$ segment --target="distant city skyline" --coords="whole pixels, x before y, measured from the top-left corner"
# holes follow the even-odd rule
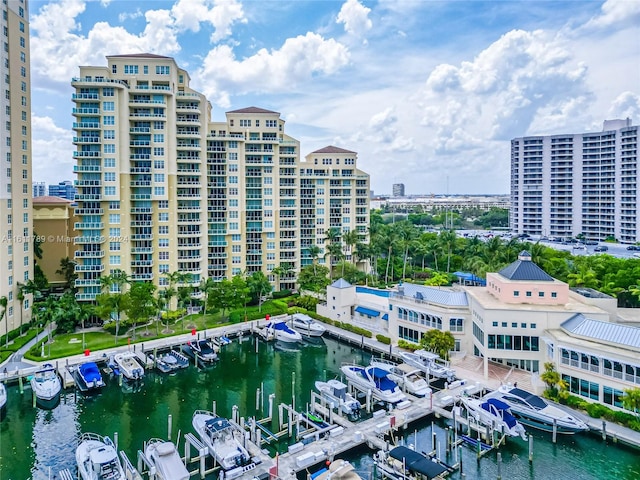
[[[193,0],[143,2],[66,0],[38,1],[31,5],[34,163],[34,181],[54,182],[72,175],[71,78],[79,74],[79,65],[105,65],[105,56],[147,52],[170,56],[190,72],[192,85],[211,99],[213,120],[222,122],[226,111],[253,106],[280,111],[292,136],[300,139],[302,156],[328,145],[346,145],[358,152],[362,168],[371,174],[373,191],[390,191],[390,183],[404,182],[407,192],[441,193],[509,193],[510,141],[514,137],[563,132],[599,131],[603,119],[630,117],[639,122],[640,1],[476,2],[391,2],[387,1],[257,2]]]

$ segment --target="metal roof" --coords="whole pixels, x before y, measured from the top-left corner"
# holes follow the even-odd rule
[[[348,288],[352,286],[350,283],[345,280],[341,278],[333,283],[332,285],[331,283],[331,287],[342,289],[343,288]]]
[[[468,300],[465,291],[455,291],[444,288],[429,287],[410,283],[405,283],[397,288],[400,296],[410,297],[424,302],[449,306],[468,306]]]
[[[633,348],[640,351],[640,328],[636,327],[601,321],[590,319],[581,314],[576,314],[561,324],[561,328],[570,334],[586,337],[598,341],[617,344]]]
[[[519,255],[519,259],[498,272],[502,276],[510,280],[529,281],[549,281],[553,282],[555,279],[548,274],[532,261],[530,253],[526,251],[522,251]]]

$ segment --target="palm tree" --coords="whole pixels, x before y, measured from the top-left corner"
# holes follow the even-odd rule
[[[200,286],[200,290],[203,294],[204,298],[203,303],[203,324],[206,325],[206,314],[209,297],[215,287],[215,281],[212,277],[208,277],[202,280]]]
[[[340,240],[341,234],[340,230],[336,227],[332,227],[325,232],[326,236],[324,240],[328,244],[325,255],[329,257],[330,278],[331,274],[332,266],[335,260],[335,255],[338,251],[337,244],[339,247],[339,255],[343,254],[342,253],[342,248]]]
[[[446,272],[449,273],[451,264],[451,256],[452,252],[455,247],[457,238],[455,231],[451,230],[441,231],[439,235],[439,240],[444,249],[447,253],[447,268]]]
[[[24,284],[17,282],[17,285],[18,289],[16,297],[19,303],[20,311],[20,335],[22,335],[23,314],[23,310],[25,298]]]
[[[334,278],[333,277],[333,264],[337,263],[343,258],[343,254],[342,245],[336,242],[337,243],[330,243],[327,247],[325,256],[329,256],[329,271],[330,279]]]
[[[6,296],[2,296],[1,298],[0,296],[0,308],[1,306],[2,310],[0,313],[0,322],[2,322],[5,317],[7,307],[8,303],[8,300]],[[8,317],[5,322],[5,336],[6,346],[8,346]]]
[[[353,253],[353,248],[359,241],[359,235],[357,230],[350,230],[344,233],[342,237],[345,246],[345,250],[348,252],[351,257]],[[355,264],[355,263],[352,258],[351,262]]]
[[[312,261],[312,262],[314,269],[314,276],[316,272],[316,266],[317,260],[322,251],[322,249],[318,246],[314,244],[307,247],[307,251]]]
[[[126,285],[130,283],[129,276],[123,270],[115,270],[112,274],[100,277],[100,282],[102,290],[104,291],[102,299],[105,308],[116,314],[115,323],[116,321],[115,342],[117,345],[121,317],[121,313],[126,309],[126,299],[124,289]]]

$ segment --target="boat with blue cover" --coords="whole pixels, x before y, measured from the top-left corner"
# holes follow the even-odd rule
[[[517,420],[510,410],[509,405],[495,398],[479,399],[464,396],[459,398],[467,411],[470,418],[472,418],[481,425],[490,427],[497,431],[510,436],[519,436],[526,440],[526,435],[525,428]]]
[[[284,320],[280,322],[270,322],[266,327],[267,331],[272,331],[275,336],[275,339],[284,342],[291,343],[300,342],[302,339],[302,335],[297,331],[288,326]]]
[[[408,399],[405,395],[398,386],[398,385],[389,378],[389,373],[385,370],[381,368],[373,366],[364,367],[359,365],[343,365],[340,370],[351,383],[363,391],[371,390],[374,396],[384,402],[395,404]]]
[[[424,478],[429,480],[442,478],[452,471],[452,468],[430,458],[405,446],[398,446],[387,452],[381,450],[374,455],[374,463],[381,472],[384,477],[394,480],[405,480],[420,479]]]
[[[100,372],[98,365],[94,362],[87,362],[78,366],[72,373],[77,386],[83,392],[93,390],[97,390],[105,386],[105,383]]]
[[[552,404],[539,396],[511,385],[502,385],[500,388],[486,395],[485,398],[495,398],[509,405],[512,414],[524,425],[548,432],[553,432],[555,422],[557,434],[573,434],[588,430],[588,425],[562,406]]]

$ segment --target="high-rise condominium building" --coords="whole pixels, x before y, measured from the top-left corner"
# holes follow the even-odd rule
[[[67,180],[54,185],[48,185],[48,196],[58,197],[73,201],[75,200],[75,196],[77,191],[72,182]]]
[[[404,197],[405,195],[405,185],[402,183],[397,183],[392,185],[392,195],[395,197]]]
[[[207,277],[218,279],[262,270],[278,288],[293,288],[292,276],[272,273],[298,269],[312,260],[304,248],[315,243],[323,249],[326,231],[333,225],[342,231],[358,230],[364,239],[368,222],[368,176],[356,168],[356,153],[331,147],[310,154],[305,162],[300,160],[300,142],[285,133],[285,123],[279,113],[254,107],[226,112],[226,122],[211,122],[211,106],[204,95],[190,88],[188,72],[178,67],[172,58],[148,54],[109,56],[107,67],[80,67],[80,76],[74,80],[76,166],[78,194],[76,251],[78,299],[91,300],[101,291],[99,277],[119,268],[136,280],[149,280],[162,287],[168,284],[167,273],[189,273],[194,284]]]
[[[32,195],[35,199],[35,197],[39,197],[46,196],[47,194],[47,186],[45,182],[33,182],[32,185]]]
[[[638,165],[638,126],[633,126],[630,119],[605,121],[603,132],[575,134],[564,134],[516,138],[511,141],[511,201],[510,222],[511,228],[514,232],[549,236],[572,237],[582,234],[587,240],[602,240],[614,238],[623,243],[634,243],[640,241],[640,228],[638,223],[640,186],[637,176]]]
[[[30,83],[28,6],[27,0],[9,0],[2,3],[2,25],[5,34],[2,65],[3,93],[0,97],[2,122],[0,145],[0,161],[3,165],[0,169],[0,299],[6,299],[6,312],[0,324],[0,333],[10,331],[29,321],[31,314],[31,295],[25,295],[22,305],[18,298],[19,286],[32,278],[33,273],[31,201],[32,197]],[[0,312],[5,307],[0,304]]]

